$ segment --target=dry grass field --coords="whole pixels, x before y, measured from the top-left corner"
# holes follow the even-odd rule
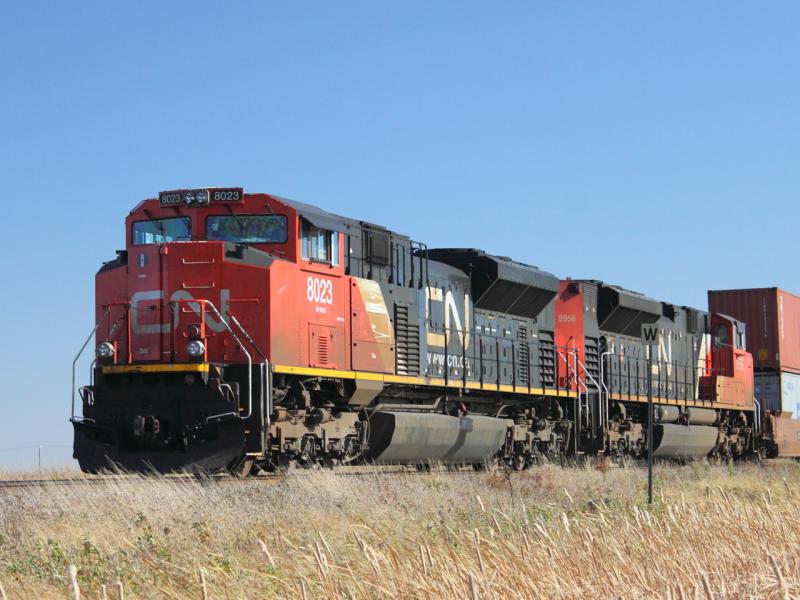
[[[655,504],[647,507],[645,469],[592,467],[565,469],[550,465],[519,474],[491,473],[372,474],[352,476],[323,471],[299,472],[276,482],[219,483],[163,478],[111,478],[101,484],[64,484],[0,489],[0,581],[8,598],[70,598],[70,566],[75,566],[81,598],[116,598],[121,586],[125,598],[638,598],[795,598],[800,593],[800,465],[790,462],[772,462],[761,465],[656,467]]]

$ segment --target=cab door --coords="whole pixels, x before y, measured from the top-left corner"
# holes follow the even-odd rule
[[[721,315],[714,315],[712,319],[712,359],[714,374],[729,377],[733,377],[734,373],[734,323],[730,320]]]

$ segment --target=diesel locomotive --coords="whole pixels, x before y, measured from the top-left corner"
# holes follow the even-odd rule
[[[659,301],[602,281],[561,279],[536,267],[472,248],[433,248],[378,225],[332,214],[310,205],[267,194],[245,193],[240,187],[166,191],[137,205],[125,219],[126,246],[96,274],[96,303],[95,356],[86,385],[77,388],[73,362],[72,419],[75,457],[86,472],[118,467],[130,470],[230,470],[241,473],[290,465],[373,463],[483,465],[496,460],[521,470],[543,459],[584,455],[644,455],[646,446],[648,384],[654,398],[654,455],[658,457],[713,456],[735,458],[754,451],[760,420],[753,394],[753,362],[745,347],[745,325],[731,317]],[[657,326],[658,346],[644,347],[640,338],[643,323]]]

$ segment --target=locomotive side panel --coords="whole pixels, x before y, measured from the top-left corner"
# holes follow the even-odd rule
[[[270,317],[269,326],[271,342],[270,361],[277,366],[340,369],[348,369],[352,366],[348,349],[350,345],[350,331],[348,315],[350,311],[350,280],[333,270],[302,268],[296,264],[276,261],[270,270]]]
[[[429,251],[432,277],[444,277],[448,282],[447,286],[434,285],[425,298],[432,312],[428,337],[428,353],[433,361],[448,361],[447,377],[519,391],[562,388],[566,387],[566,364],[563,349],[556,348],[555,331],[555,298],[558,288],[557,278],[534,267],[472,249],[436,249]],[[431,348],[444,348],[445,330],[447,339],[447,352],[433,353]],[[439,373],[440,365],[430,364],[434,373]]]
[[[386,297],[379,283],[371,280],[352,277],[350,281],[350,289],[351,309],[350,313],[352,337],[351,348],[352,370],[385,373],[395,373],[395,338],[390,311],[391,303],[387,307]]]
[[[468,278],[455,268],[430,260],[428,281],[424,291],[424,321],[423,326],[425,346],[425,352],[422,358],[422,371],[430,377],[442,378],[447,381],[469,378],[474,379],[471,365],[474,360],[472,327],[473,307],[468,290]]]
[[[655,397],[667,402],[693,401],[698,398],[699,379],[704,373],[708,348],[705,313],[692,309],[659,302],[636,293],[595,281],[584,281],[579,284],[584,293],[586,305],[585,315],[587,348],[592,337],[599,335],[598,347],[603,358],[601,367],[610,395],[628,399],[639,399],[647,394],[648,376],[647,348],[641,344],[640,334],[642,323],[656,324],[660,331],[658,345],[652,350],[652,384]]]

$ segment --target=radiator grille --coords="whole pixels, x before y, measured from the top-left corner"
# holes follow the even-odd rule
[[[555,387],[556,383],[556,365],[555,348],[553,339],[544,332],[540,332],[539,345],[539,354],[540,374],[543,387]]]
[[[409,307],[395,303],[395,315],[396,373],[403,375],[419,375],[420,371],[419,324],[410,322],[409,315]]]
[[[587,372],[598,382],[600,378],[600,361],[599,340],[596,338],[587,336],[585,339],[585,363]]]
[[[518,353],[517,351],[518,361],[518,383],[521,385],[529,385],[530,377],[529,367],[530,361],[528,339],[528,332],[527,327],[520,325],[517,331]]]

